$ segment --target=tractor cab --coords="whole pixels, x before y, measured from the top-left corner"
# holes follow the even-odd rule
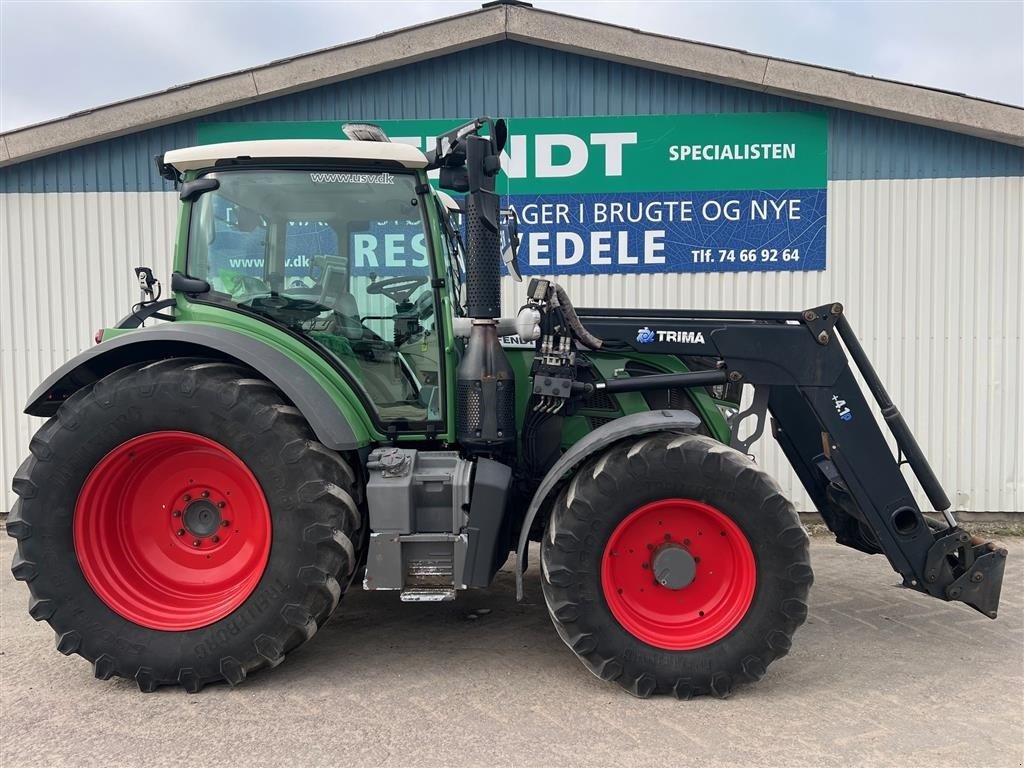
[[[191,295],[192,300],[256,315],[310,342],[351,374],[382,422],[425,422],[441,420],[439,289],[432,281],[432,227],[444,205],[424,183],[425,157],[417,150],[396,143],[360,141],[260,141],[261,158],[252,157],[253,145],[247,142],[196,147],[167,153],[165,162],[186,177],[181,196],[193,198],[188,222],[187,251],[183,273],[209,288]]]

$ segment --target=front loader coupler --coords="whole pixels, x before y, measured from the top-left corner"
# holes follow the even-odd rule
[[[991,542],[985,542],[961,529],[953,528],[946,531],[937,539],[928,552],[925,565],[925,587],[929,593],[949,601],[961,601],[992,619],[996,618],[1007,554],[1007,550]]]

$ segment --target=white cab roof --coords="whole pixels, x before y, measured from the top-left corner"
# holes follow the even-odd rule
[[[219,160],[243,158],[300,158],[304,159],[327,158],[334,160],[385,161],[397,162],[407,168],[414,169],[426,167],[427,159],[420,150],[409,145],[395,142],[380,142],[333,139],[289,139],[285,140],[257,140],[211,144],[172,150],[164,154],[164,163],[173,167],[179,172],[211,167]]]

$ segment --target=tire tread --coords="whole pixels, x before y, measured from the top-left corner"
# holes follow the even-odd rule
[[[704,435],[658,433],[616,444],[582,466],[568,482],[554,506],[541,545],[542,586],[552,620],[559,635],[595,676],[616,682],[632,694],[642,698],[664,692],[684,700],[699,695],[727,698],[738,685],[761,680],[770,664],[790,651],[792,635],[807,617],[807,594],[814,577],[809,564],[808,538],[794,510],[775,481],[742,454]],[[595,522],[607,512],[608,502],[630,487],[654,477],[676,473],[685,466],[699,467],[701,475],[720,485],[762,500],[756,508],[768,531],[775,530],[770,539],[777,551],[785,552],[790,564],[775,574],[783,596],[769,607],[771,623],[757,641],[756,653],[747,652],[710,667],[699,661],[692,664],[682,676],[666,677],[624,657],[614,643],[605,642],[595,617],[594,578],[601,609],[607,611],[600,593],[600,578],[580,553],[589,536],[593,539]],[[673,653],[650,647],[633,637],[636,646],[652,652]]]
[[[365,516],[356,501],[360,496],[358,476],[344,457],[320,444],[302,415],[273,384],[244,367],[228,362],[196,358],[172,358],[126,366],[74,393],[38,431],[30,443],[30,454],[15,474],[13,488],[18,497],[6,529],[18,542],[11,569],[16,579],[29,583],[31,617],[49,622],[55,631],[57,650],[66,655],[77,653],[92,662],[95,676],[101,679],[119,676],[135,680],[141,692],[150,692],[163,685],[179,685],[189,692],[199,692],[206,684],[223,680],[234,686],[259,669],[278,665],[287,653],[311,638],[334,611],[355,570],[357,558],[353,541],[361,542]],[[113,652],[104,652],[91,659],[85,656],[84,630],[70,617],[73,611],[61,611],[62,595],[59,584],[50,583],[45,572],[26,552],[33,549],[33,521],[49,513],[34,501],[38,496],[37,468],[59,458],[52,444],[59,438],[79,430],[93,408],[105,411],[115,408],[128,397],[151,397],[163,391],[192,399],[204,387],[212,391],[225,409],[244,407],[255,432],[293,433],[281,453],[295,479],[304,518],[318,521],[305,530],[315,543],[315,560],[298,564],[293,577],[305,590],[300,602],[290,602],[280,609],[277,630],[254,637],[241,650],[236,646],[214,661],[212,674],[202,674],[193,666],[183,665],[168,674]]]

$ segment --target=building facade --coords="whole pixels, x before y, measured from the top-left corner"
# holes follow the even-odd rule
[[[517,6],[498,6],[6,134],[0,150],[0,475],[10,505],[10,482],[40,421],[20,413],[31,391],[48,373],[91,343],[96,328],[111,324],[138,300],[131,269],[145,263],[168,284],[178,201],[172,186],[159,177],[152,158],[168,149],[196,144],[202,124],[235,122],[460,119],[483,114],[516,118],[825,112],[827,116],[827,217],[825,270],[638,274],[555,274],[579,306],[799,309],[841,300],[886,386],[914,431],[958,510],[1002,516],[1024,510],[1022,297],[1024,284],[1024,109],[636,32]],[[801,509],[812,507],[769,436],[754,451]],[[505,313],[512,314],[522,301],[522,288],[505,278]]]

